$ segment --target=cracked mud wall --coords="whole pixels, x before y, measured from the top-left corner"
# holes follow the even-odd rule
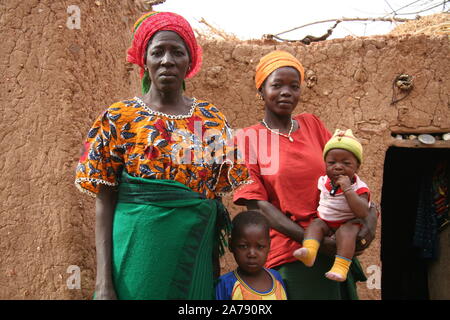
[[[124,53],[130,42],[131,28],[138,14],[130,2],[114,1],[100,1],[101,5],[95,5],[93,1],[72,1],[68,3],[46,0],[8,0],[0,2],[0,26],[2,43],[0,47],[0,104],[1,116],[0,143],[2,151],[0,158],[2,181],[0,185],[1,212],[0,217],[0,299],[63,299],[86,298],[92,296],[95,262],[93,201],[76,190],[73,184],[75,164],[80,154],[80,143],[85,138],[86,130],[109,102],[128,96],[135,80],[126,69]],[[70,265],[78,266],[81,273],[81,289],[69,290],[66,283],[72,273],[66,273]],[[78,5],[81,19],[80,29],[68,29],[68,5]]]
[[[95,118],[111,103],[139,94],[138,72],[127,70],[124,54],[130,43],[132,24],[139,15],[132,2],[96,1],[102,5],[77,1],[69,3],[79,6],[81,14],[81,29],[68,29],[66,23],[68,15],[66,5],[50,1],[26,1],[8,0],[6,4],[0,3],[0,22],[2,45],[0,49],[0,103],[1,115],[0,144],[3,151],[0,156],[2,179],[0,186],[1,211],[0,222],[0,299],[90,299],[95,283],[94,201],[73,186],[74,172],[82,141]],[[263,117],[263,105],[255,96],[253,77],[255,67],[260,57],[276,48],[290,51],[302,61],[307,72],[310,87],[304,86],[298,112],[310,112],[319,116],[329,129],[349,127],[363,141],[365,160],[360,173],[372,189],[374,201],[380,202],[384,158],[385,152],[391,143],[391,131],[406,132],[450,131],[449,96],[449,42],[447,37],[420,36],[353,38],[328,41],[307,46],[275,44],[258,42],[219,42],[203,40],[204,60],[202,71],[193,79],[187,81],[187,94],[212,101],[224,112],[233,127],[240,128],[253,124]],[[392,81],[400,72],[414,75],[414,89],[408,97],[394,106],[390,105],[392,94]],[[379,265],[380,234],[378,230],[377,239],[361,259],[364,267]],[[70,265],[79,266],[81,273],[81,289],[69,289],[66,284],[72,274],[66,272]],[[364,284],[360,286],[361,299],[380,299],[379,290],[367,290]],[[232,257],[228,254],[223,261],[223,272],[234,267]],[[242,208],[230,204],[230,198],[225,198],[233,215]]]

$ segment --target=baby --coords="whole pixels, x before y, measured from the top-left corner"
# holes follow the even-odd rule
[[[318,186],[320,193],[320,200],[318,210],[318,218],[312,221],[305,233],[303,247],[294,251],[293,255],[309,267],[313,266],[322,239],[331,232],[336,236],[337,253],[333,267],[325,275],[328,279],[341,282],[345,281],[355,252],[356,241],[361,225],[353,220],[357,218],[365,218],[369,213],[370,192],[367,186],[356,174],[362,162],[362,146],[349,129],[344,132],[338,129],[324,147],[323,153],[326,166],[326,176],[319,177]]]
[[[270,248],[269,223],[263,215],[256,211],[245,211],[238,214],[233,220],[232,232],[230,242],[230,250],[233,254],[238,266],[236,270],[221,276],[218,280],[216,288],[216,300],[287,300],[284,284],[280,275],[276,270],[264,268]]]

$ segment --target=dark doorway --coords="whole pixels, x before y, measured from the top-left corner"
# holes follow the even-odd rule
[[[381,251],[382,273],[381,283],[382,289],[382,299],[429,299],[428,282],[428,268],[429,258],[424,258],[424,250],[419,248],[414,245],[417,215],[419,202],[423,191],[424,179],[432,176],[435,169],[440,163],[446,163],[450,169],[450,149],[416,148],[405,148],[391,147],[386,154],[384,170],[381,205],[382,216],[381,235]]]

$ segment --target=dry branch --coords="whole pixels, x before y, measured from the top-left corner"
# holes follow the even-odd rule
[[[339,23],[344,22],[366,21],[370,21],[393,22],[406,22],[415,20],[417,19],[397,18],[394,17],[390,18],[349,18],[331,19],[313,22],[278,33],[274,35],[268,34],[263,35],[263,39],[270,40],[275,39],[280,41],[289,42],[301,42],[305,44],[309,44],[312,42],[316,42],[325,40],[331,35],[333,31]],[[280,35],[297,30],[301,28],[313,25],[328,22],[335,22],[335,25],[327,30],[327,33],[319,37],[308,35],[300,40],[291,40],[285,39],[280,37]]]
[[[232,35],[229,34],[224,31],[220,30],[216,28],[210,24],[202,17],[199,21],[199,23],[205,24],[208,27],[211,34],[218,36],[224,39],[225,40],[238,40],[236,36]]]
[[[323,23],[332,22],[344,22],[365,21],[369,21],[376,22],[374,21],[389,22],[404,22],[416,20],[417,19],[397,18],[394,17],[390,18],[361,18],[355,17],[357,18],[349,18],[331,19],[313,22],[297,27],[293,28],[289,30],[285,31],[275,34],[275,36],[278,36],[289,32],[294,31],[307,26]]]

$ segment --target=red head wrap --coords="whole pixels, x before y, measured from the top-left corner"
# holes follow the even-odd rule
[[[132,44],[127,53],[127,61],[137,65],[141,67],[141,78],[144,74],[145,58],[145,52],[148,42],[157,31],[174,31],[183,39],[188,49],[191,60],[191,65],[186,74],[186,78],[189,78],[193,76],[200,70],[202,59],[202,49],[197,43],[194,33],[188,21],[181,16],[177,14],[169,12],[149,12],[140,17],[136,22],[134,26],[134,34]]]

